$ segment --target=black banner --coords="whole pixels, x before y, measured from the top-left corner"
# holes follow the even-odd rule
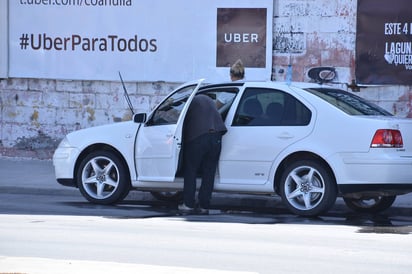
[[[412,81],[412,4],[411,0],[358,0],[357,19],[356,50],[356,81],[360,84],[388,84],[411,85]]]

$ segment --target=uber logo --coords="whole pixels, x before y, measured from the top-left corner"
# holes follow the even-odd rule
[[[266,56],[267,8],[217,8],[217,44],[216,67],[230,67],[237,59],[241,59],[245,67],[260,68],[264,68],[266,64]]]
[[[253,43],[257,43],[258,41],[258,34],[256,33],[225,33],[224,36],[224,41],[227,43],[233,42],[238,43],[242,42],[245,43],[249,43],[249,42]]]

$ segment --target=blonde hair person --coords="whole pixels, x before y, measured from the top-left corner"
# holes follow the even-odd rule
[[[245,75],[245,71],[243,63],[239,58],[231,67],[230,70],[230,75],[231,81],[236,81],[241,80],[243,79]]]
[[[231,81],[238,81],[244,79],[245,71],[243,63],[239,58],[231,67],[230,70],[230,77]],[[216,105],[218,109],[222,108],[225,105],[233,101],[235,95],[234,93],[224,92],[219,92],[217,95],[216,101]]]

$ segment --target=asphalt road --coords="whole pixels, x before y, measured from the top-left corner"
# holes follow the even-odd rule
[[[62,186],[56,182],[52,162],[48,160],[33,160],[9,158],[0,158],[0,205],[0,214],[25,214],[91,216],[103,216],[117,218],[140,218],[176,216],[177,212],[177,204],[172,202],[165,202],[154,199],[151,194],[137,191],[131,191],[124,201],[117,205],[104,206],[91,204],[82,197],[77,189]],[[255,216],[258,221],[261,217],[270,219],[276,218],[276,222],[291,223],[321,222],[329,224],[368,226],[377,228],[390,226],[402,228],[409,228],[412,224],[412,194],[398,196],[393,206],[384,212],[376,215],[358,214],[348,209],[339,197],[335,205],[327,214],[315,218],[305,218],[292,215],[285,209],[279,196],[263,196],[214,193],[213,197],[211,214],[208,218],[221,218],[223,222],[229,216],[252,216],[252,223]]]
[[[0,273],[10,272],[31,273],[234,273],[246,272],[251,273],[372,273],[409,273],[412,266],[409,256],[412,245],[412,194],[400,196],[392,207],[383,213],[374,215],[358,214],[349,210],[339,198],[331,212],[316,218],[305,218],[292,215],[283,207],[279,197],[259,197],[251,195],[234,195],[214,194],[211,213],[207,216],[178,216],[175,203],[157,201],[148,193],[132,192],[123,203],[113,206],[101,206],[88,203],[80,194],[78,190],[61,186],[55,180],[51,161],[0,158]]]

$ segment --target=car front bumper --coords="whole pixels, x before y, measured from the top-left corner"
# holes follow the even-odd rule
[[[53,162],[56,180],[61,184],[67,186],[76,186],[75,181],[74,175],[74,171],[76,160],[79,154],[79,150],[77,148],[64,146],[59,146],[56,150],[53,155]]]

